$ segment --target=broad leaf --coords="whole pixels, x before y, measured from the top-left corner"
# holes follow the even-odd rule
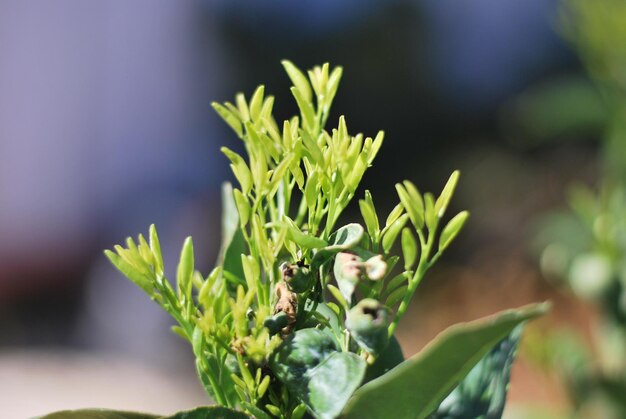
[[[333,419],[340,413],[351,396],[360,384],[364,376],[366,367],[365,361],[354,353],[346,352],[334,352],[307,374],[309,379],[306,388],[307,390],[303,401],[316,417],[320,419]]]
[[[504,339],[500,342],[484,357],[474,367],[457,387],[448,395],[429,419],[447,419],[480,418],[500,418],[504,410],[511,369],[515,356],[518,343],[522,333],[523,325],[519,325]]]
[[[242,412],[224,407],[220,406],[210,406],[206,407],[199,407],[191,410],[179,412],[169,416],[162,417],[159,419],[253,419],[253,417]]]
[[[364,381],[367,382],[372,380],[386,373],[404,361],[404,357],[400,345],[395,336],[391,336],[386,347],[376,359],[375,362],[367,367],[366,373]]]
[[[547,312],[548,305],[544,303],[526,306],[516,310],[509,310],[487,318],[468,323],[455,325],[443,332],[423,350],[382,376],[369,382],[357,390],[342,413],[344,418],[424,418],[430,414],[485,354],[489,352],[496,344],[510,333],[519,324]]]

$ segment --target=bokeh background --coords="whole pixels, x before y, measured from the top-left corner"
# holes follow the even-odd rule
[[[447,325],[529,302],[552,299],[553,313],[530,328],[512,376],[508,417],[568,417],[577,401],[561,371],[542,356],[541,341],[568,327],[590,346],[603,313],[542,273],[541,262],[550,265],[540,241],[547,213],[567,209],[567,187],[575,182],[597,187],[606,176],[603,142],[609,109],[594,87],[599,77],[573,34],[580,21],[570,19],[569,33],[561,2],[553,0],[309,0],[305,1],[187,0],[55,0],[0,0],[0,418],[27,417],[58,409],[100,406],[167,413],[205,403],[186,345],[168,330],[172,321],[106,261],[101,251],[157,223],[169,270],[174,267],[183,238],[193,234],[199,266],[206,273],[216,258],[219,244],[220,183],[232,178],[219,146],[239,147],[236,139],[210,108],[210,102],[229,100],[240,90],[249,95],[259,83],[276,96],[278,118],[287,117],[296,111],[280,61],[284,57],[305,68],[326,62],[345,67],[330,123],[345,113],[350,129],[371,135],[381,128],[387,133],[382,151],[363,181],[385,214],[395,203],[393,183],[409,178],[423,190],[439,191],[452,169],[461,169],[462,176],[453,206],[473,214],[465,231],[425,282],[399,332],[406,356],[414,353]],[[616,41],[609,32],[586,50]],[[615,28],[626,27],[625,13],[613,18]],[[625,71],[616,57],[616,79]],[[601,14],[594,28],[606,27]]]

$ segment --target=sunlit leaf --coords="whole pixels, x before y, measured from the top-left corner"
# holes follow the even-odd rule
[[[385,374],[365,384],[354,393],[342,413],[342,417],[350,418],[378,417],[382,418],[391,417],[399,419],[410,418],[426,418],[486,353],[511,332],[518,324],[544,314],[549,307],[545,304],[535,304],[518,309],[505,311],[493,316],[468,323],[455,325],[443,332],[420,352],[397,366]]]

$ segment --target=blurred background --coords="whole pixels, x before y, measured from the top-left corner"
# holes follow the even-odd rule
[[[506,417],[625,417],[626,275],[626,7],[621,0],[400,0],[288,1],[202,0],[166,1],[0,0],[0,407],[0,417],[27,417],[58,409],[100,406],[167,413],[206,402],[185,343],[169,331],[170,319],[104,259],[102,250],[157,224],[168,267],[173,271],[184,236],[193,235],[199,267],[206,273],[216,258],[219,244],[220,184],[232,178],[219,146],[239,147],[236,139],[210,108],[210,102],[229,100],[240,90],[249,95],[259,83],[276,96],[277,120],[297,112],[279,61],[286,57],[303,69],[326,62],[345,67],[330,124],[345,113],[351,131],[371,135],[381,128],[387,133],[383,150],[363,181],[384,214],[396,201],[393,183],[409,178],[423,190],[439,191],[452,169],[461,169],[462,176],[453,206],[473,213],[467,228],[423,285],[399,332],[406,357],[414,353],[446,326],[514,306],[549,298],[555,305],[550,316],[528,327],[513,374]]]

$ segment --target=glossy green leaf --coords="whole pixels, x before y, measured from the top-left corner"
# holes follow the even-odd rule
[[[415,262],[417,257],[418,249],[416,240],[414,236],[411,232],[410,228],[406,227],[402,231],[401,241],[403,254],[404,264],[405,270],[409,270]]]
[[[337,344],[328,332],[313,328],[307,328],[296,331],[288,337],[271,356],[269,365],[277,378],[282,382],[288,385],[301,388],[306,386],[308,379],[307,373],[323,361],[329,355],[339,349]]]
[[[445,250],[459,233],[463,227],[469,216],[469,213],[466,211],[462,211],[450,220],[447,225],[443,229],[439,239],[439,251]]]
[[[445,185],[439,197],[435,203],[435,212],[438,218],[442,218],[448,206],[453,194],[459,179],[460,173],[457,169],[452,174]]]
[[[303,99],[309,102],[312,100],[312,92],[308,81],[305,75],[291,62],[287,60],[283,60],[281,63],[286,71],[294,86],[300,93]]]
[[[104,409],[82,409],[78,410],[66,410],[53,413],[38,417],[38,419],[154,419],[162,417],[158,415],[144,413],[112,410]]]
[[[519,324],[543,314],[547,311],[548,305],[544,303],[526,306],[518,309],[501,312],[494,316],[468,323],[455,325],[443,332],[420,352],[382,376],[365,384],[356,391],[342,412],[343,418],[361,418],[365,417],[380,418],[392,417],[397,419],[412,418],[424,418],[430,414],[485,354],[489,352],[497,343],[505,337]]]
[[[334,419],[340,413],[351,396],[358,387],[363,379],[366,367],[365,361],[354,353],[346,352],[333,352],[307,374],[308,380],[305,393],[300,396],[314,416],[321,419]]]

